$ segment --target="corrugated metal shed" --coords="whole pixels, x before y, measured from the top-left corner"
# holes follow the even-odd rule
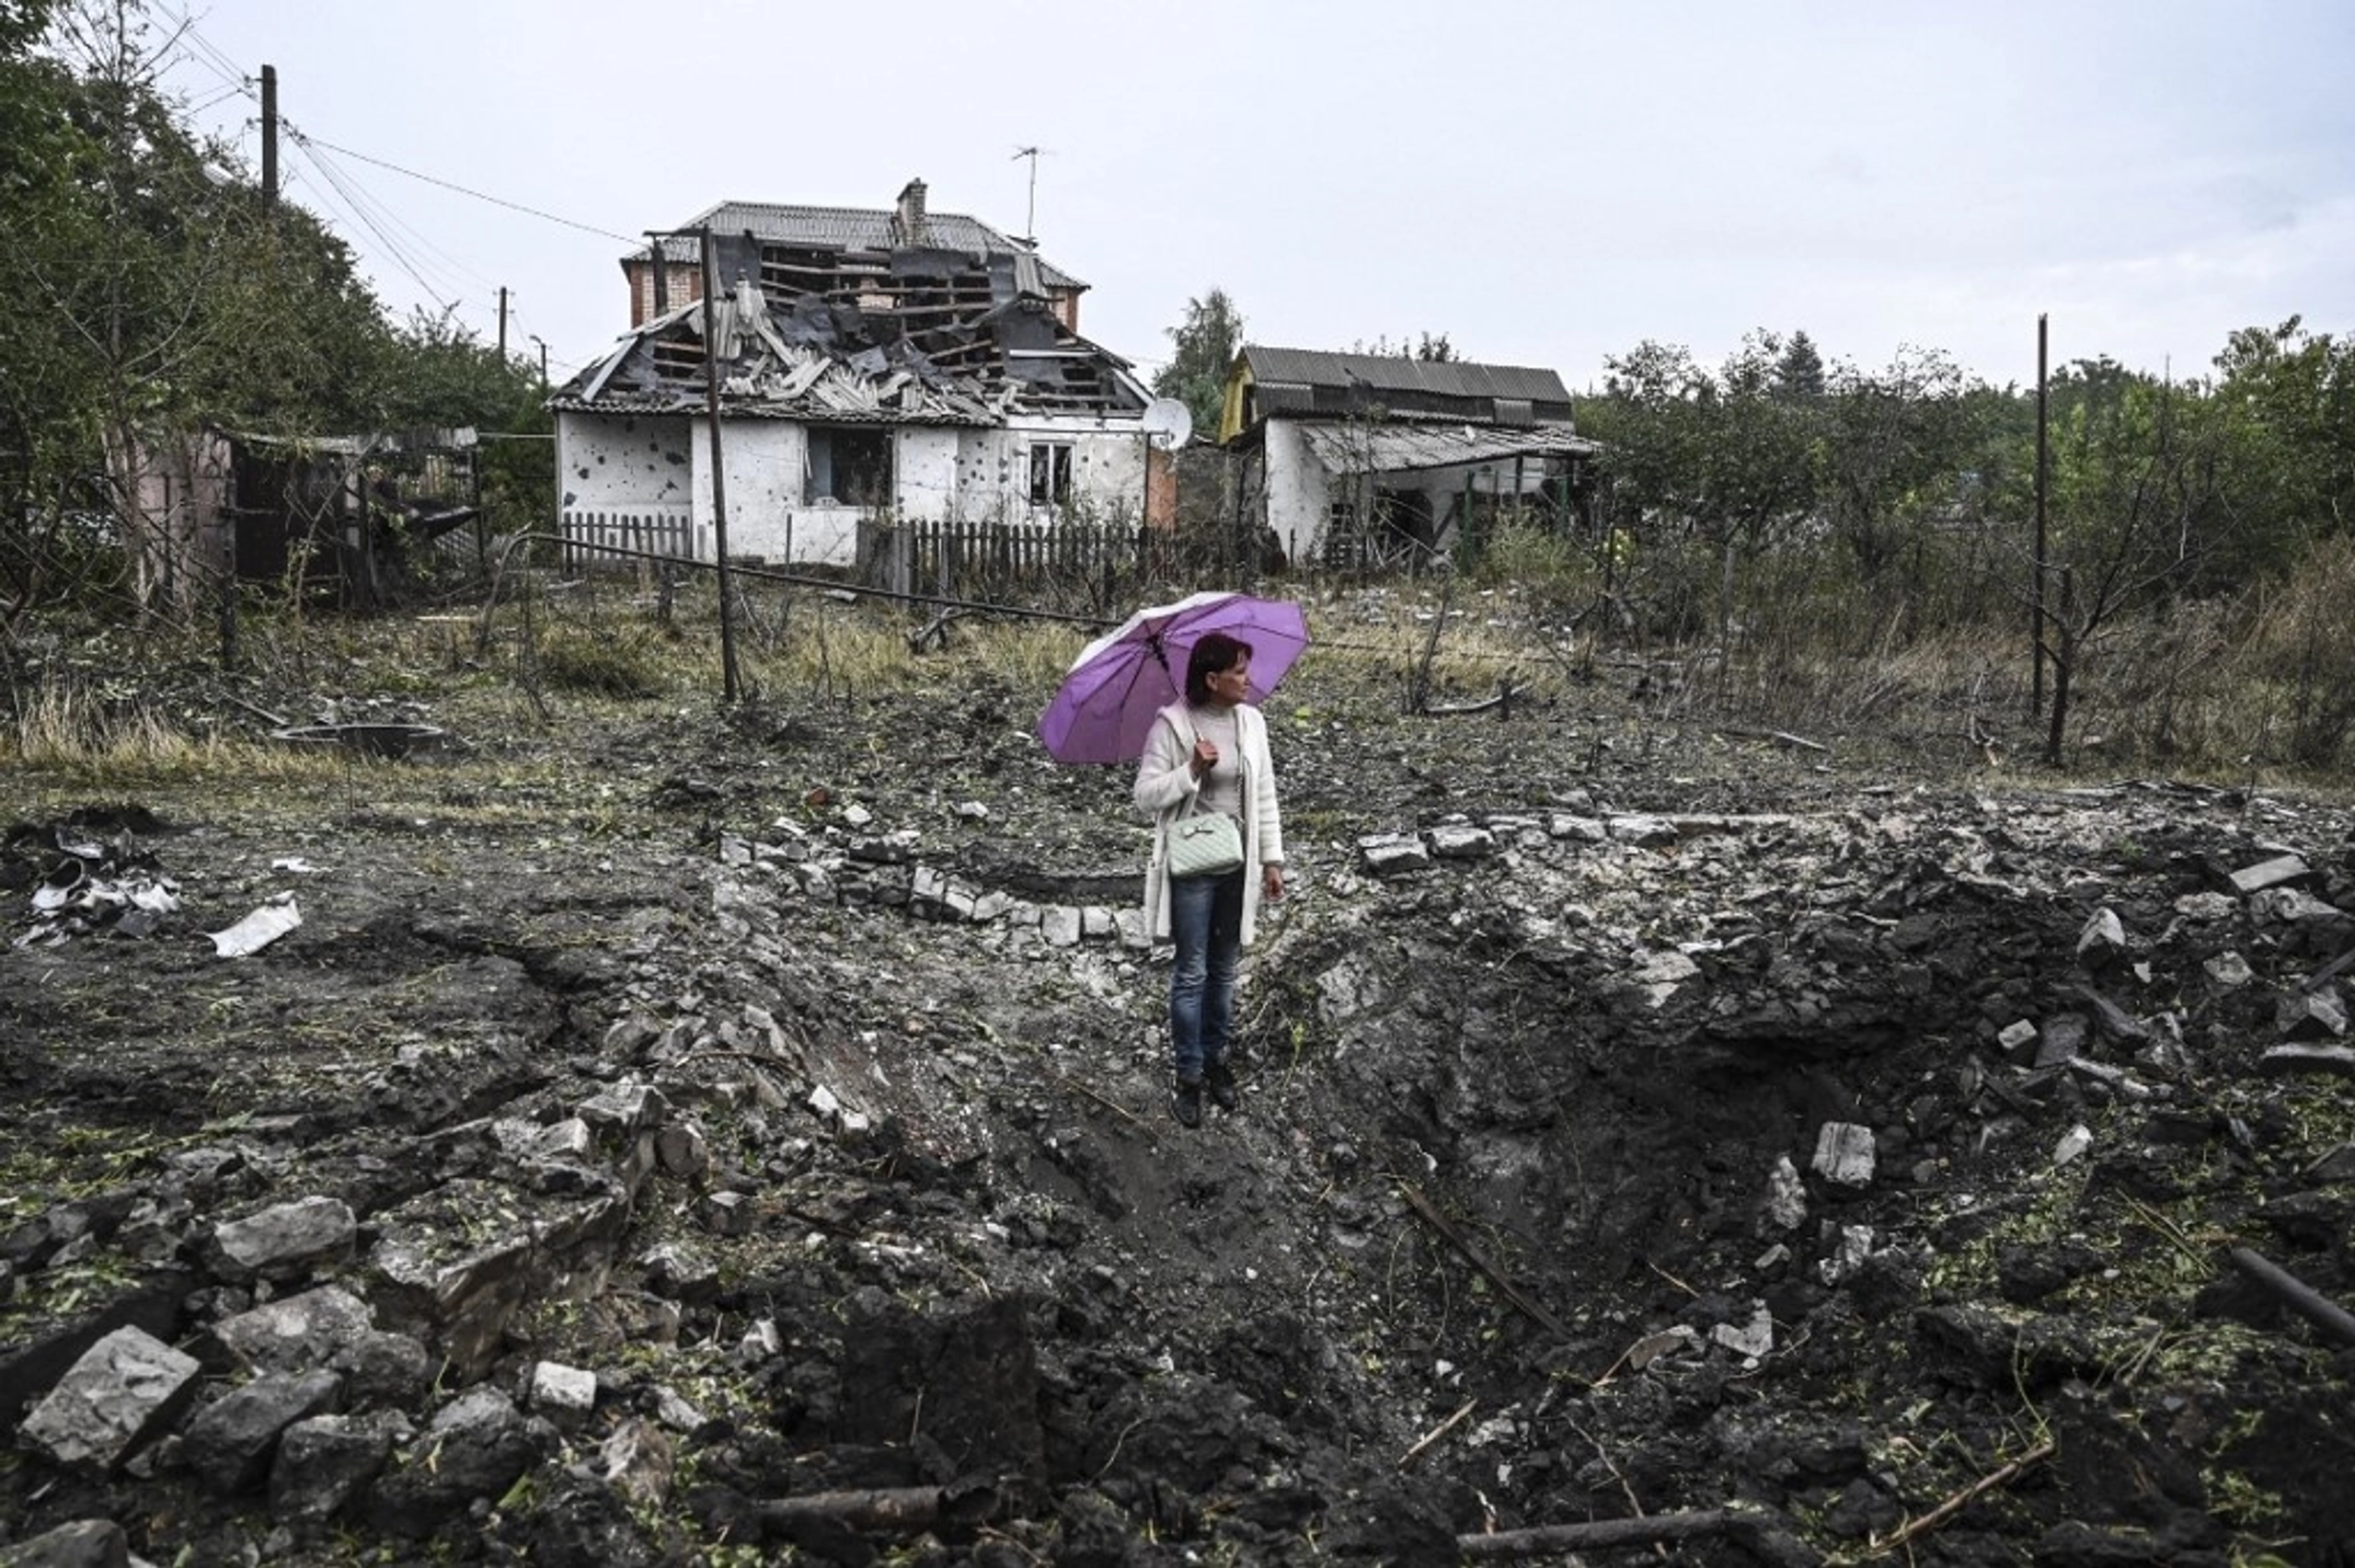
[[[1396,356],[1343,353],[1247,345],[1240,351],[1255,382],[1297,383],[1338,390],[1360,388],[1380,393],[1411,393],[1438,397],[1568,405],[1571,396],[1557,372],[1548,369],[1447,361],[1428,361]]]
[[[1595,441],[1576,436],[1566,425],[1519,429],[1455,425],[1393,424],[1368,425],[1320,424],[1306,426],[1303,432],[1312,452],[1329,472],[1353,474],[1410,472],[1522,457],[1583,457],[1601,450]]]
[[[765,244],[821,249],[889,252],[903,245],[894,211],[725,200],[681,226],[684,229],[710,228],[715,234],[748,234]],[[963,214],[929,212],[925,215],[924,248],[956,251],[976,256],[1032,254],[1028,247],[980,221]],[[1088,285],[1040,258],[1035,261],[1042,282],[1050,289],[1073,291]],[[665,256],[671,262],[694,265],[698,259],[696,242],[690,237],[673,236],[664,240]],[[646,258],[649,251],[640,249],[632,259]]]

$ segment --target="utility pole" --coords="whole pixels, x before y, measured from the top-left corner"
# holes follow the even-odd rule
[[[732,588],[728,547],[716,314],[716,264],[712,233],[707,226],[699,230],[703,333],[712,475],[711,478],[719,622],[722,652],[724,701],[731,704],[738,700],[740,689],[732,617]]]
[[[2047,565],[2048,434],[2048,317],[2040,313],[2038,326],[2037,438],[2031,609],[2032,681],[2028,713],[2031,719],[2042,712],[2044,695],[2045,588]]]
[[[503,285],[499,288],[498,351],[500,361],[504,365],[508,353],[509,288]]]
[[[548,349],[545,339],[535,334],[526,334],[530,340],[537,346],[539,354],[539,379],[541,387],[544,393],[548,385]]]
[[[265,211],[274,210],[279,197],[277,75],[274,65],[263,64],[260,69],[262,153],[261,188]]]

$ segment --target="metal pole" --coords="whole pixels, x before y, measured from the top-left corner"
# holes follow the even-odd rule
[[[711,479],[719,623],[722,652],[724,701],[732,704],[739,699],[740,689],[732,612],[732,587],[729,561],[724,473],[722,456],[716,308],[716,267],[711,233],[707,227],[699,231],[705,358],[711,464]]]
[[[2048,441],[2048,318],[2040,313],[2038,325],[2037,434],[2034,534],[2030,624],[2032,672],[2029,717],[2041,714],[2044,698],[2045,585],[2047,563]]]
[[[220,610],[220,668],[225,673],[235,670],[238,635],[239,595],[236,565],[236,511],[241,499],[236,484],[235,461],[226,464],[228,469],[224,499],[218,513],[223,554],[223,585]]]
[[[265,211],[274,209],[279,195],[277,75],[273,65],[266,64],[260,66],[262,150],[261,190]]]

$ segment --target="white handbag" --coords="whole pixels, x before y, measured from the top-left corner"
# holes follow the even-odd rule
[[[1196,813],[1190,803],[1188,811],[1177,818],[1169,830],[1166,863],[1170,877],[1178,879],[1226,874],[1244,865],[1244,854],[1240,830],[1235,819],[1222,813]]]

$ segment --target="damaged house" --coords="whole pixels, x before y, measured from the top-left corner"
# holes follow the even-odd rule
[[[969,216],[927,212],[924,183],[912,181],[889,211],[725,202],[622,264],[632,291],[632,329],[615,348],[554,394],[561,527],[569,540],[716,560],[706,352],[718,380],[718,452],[730,557],[847,567],[860,565],[879,526],[1050,532],[1081,519],[1134,526],[1170,512],[1169,454],[1150,441],[1144,416],[1152,399],[1123,361],[1077,333],[1081,283],[1019,242]],[[697,230],[709,232],[716,283],[707,343]]]
[[[1226,386],[1220,437],[1230,453],[1230,474],[1243,522],[1266,531],[1287,561],[1348,567],[1415,564],[1491,525],[1500,512],[1519,509],[1562,529],[1591,526],[1591,461],[1598,446],[1575,433],[1569,393],[1552,370],[1245,345],[1238,354]]]

